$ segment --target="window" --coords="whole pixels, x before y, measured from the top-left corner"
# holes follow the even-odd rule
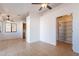
[[[11,24],[12,28],[11,26],[11,32],[16,32],[17,31],[16,27],[17,29],[16,24],[17,23],[13,23]]]
[[[2,22],[0,20],[0,32],[2,32]]]
[[[6,32],[16,32],[17,30],[16,23],[6,22]]]
[[[6,32],[11,32],[11,23],[10,22],[6,22]]]

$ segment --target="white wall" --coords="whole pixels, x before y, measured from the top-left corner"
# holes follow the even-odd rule
[[[3,24],[3,30],[0,34],[0,40],[4,40],[11,39],[22,39],[22,22],[16,22],[17,24],[17,32],[12,32],[8,33],[8,31],[6,34],[5,29],[5,22],[3,22],[4,26]]]
[[[78,53],[79,53],[79,45],[78,47],[79,43],[79,4],[76,4],[76,6],[74,8],[73,21],[73,50]]]
[[[30,16],[27,16],[26,19],[26,42],[30,43],[30,20],[31,22]]]
[[[56,45],[56,39],[55,41],[56,37],[56,22],[55,18],[50,17],[53,15],[51,15],[47,14],[49,15],[46,14],[40,18],[40,40],[44,42],[50,43],[51,44]],[[51,20],[51,18],[52,18],[52,19]]]
[[[27,42],[35,42],[40,41],[40,18],[39,14],[30,14],[30,16],[28,16],[26,20],[30,20],[26,22],[30,22],[26,24],[30,24],[28,25],[27,26],[27,36],[26,34],[27,40],[26,38]],[[29,25],[30,27],[31,28],[28,27]],[[29,33],[30,33],[30,34],[29,35]]]
[[[72,36],[73,34],[72,40],[73,38],[72,43],[72,47],[74,51],[79,53],[79,45],[78,47],[79,43],[79,36],[78,31],[79,33],[79,26],[78,28],[79,24],[79,4],[63,4],[53,9],[52,10],[45,13],[43,14],[45,15],[41,16],[40,21],[40,40],[44,42],[50,43],[51,44],[56,45],[56,17],[64,15],[67,15],[72,13],[73,17],[73,32]]]

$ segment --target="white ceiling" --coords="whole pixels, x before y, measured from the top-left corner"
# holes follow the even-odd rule
[[[49,9],[44,9],[41,11],[37,10],[39,9],[41,5],[40,4],[38,5],[34,5],[30,3],[0,3],[0,14],[9,14],[21,16],[27,16],[27,14],[32,12],[33,13],[42,13],[48,10]],[[62,3],[51,3],[53,4],[48,4],[53,8],[54,8]]]

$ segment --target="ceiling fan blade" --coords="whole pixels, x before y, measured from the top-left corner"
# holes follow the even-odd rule
[[[31,3],[34,4],[42,4],[40,3]]]
[[[42,7],[40,7],[39,11],[42,10]]]
[[[52,6],[51,8],[48,4],[47,7],[48,9],[52,9]]]

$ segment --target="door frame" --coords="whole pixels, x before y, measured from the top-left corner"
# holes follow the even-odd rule
[[[67,15],[64,15],[56,17],[56,45],[58,40],[59,40],[59,30],[58,27],[59,29],[58,20],[59,17],[67,16]],[[73,14],[71,13],[69,14],[67,14],[70,15],[72,18],[72,45],[73,43]]]

